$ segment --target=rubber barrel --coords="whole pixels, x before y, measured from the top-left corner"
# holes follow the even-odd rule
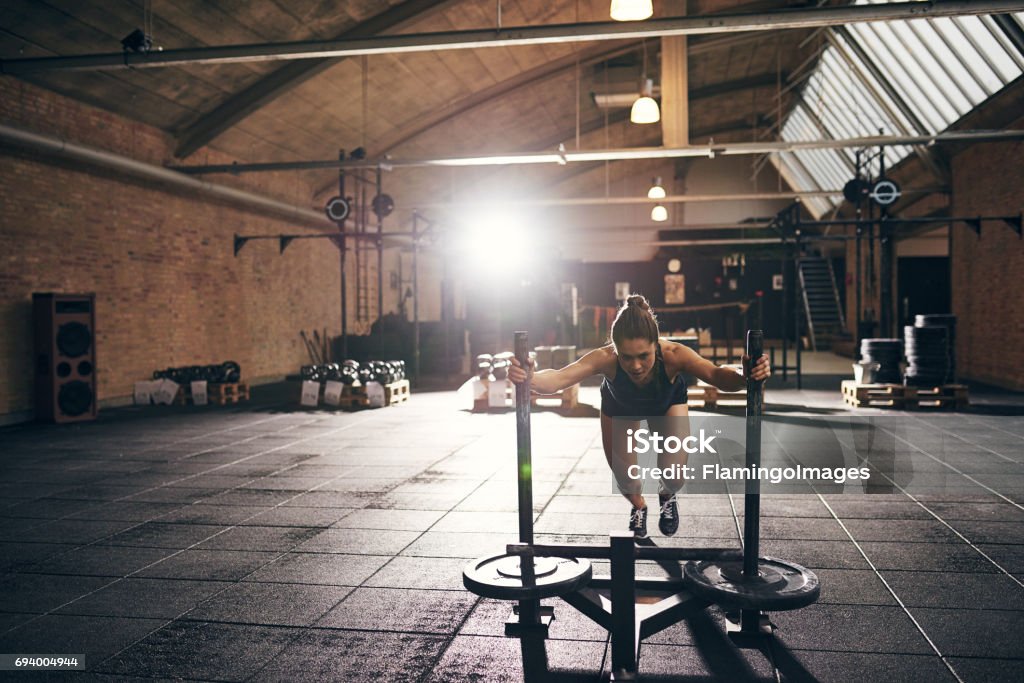
[[[760,493],[760,480],[754,475],[746,480],[744,532],[744,578],[749,579],[756,578],[758,571],[759,543]],[[747,378],[746,430],[746,466],[749,472],[755,472],[761,462],[761,421],[763,406],[763,381],[757,381]],[[761,330],[748,330],[746,340],[746,351],[751,367],[763,354],[763,334]]]
[[[532,461],[530,415],[530,382],[529,378],[515,388],[517,444],[518,488],[519,531],[519,543],[533,544],[534,539],[533,529],[532,478]],[[520,365],[528,371],[529,365],[529,355],[528,334],[524,331],[516,331],[514,335],[514,354]]]

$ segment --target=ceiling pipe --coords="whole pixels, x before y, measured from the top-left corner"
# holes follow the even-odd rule
[[[843,196],[843,189],[838,190],[792,191],[749,193],[670,195],[656,200],[645,197],[591,197],[532,199],[518,199],[514,201],[514,207],[584,206],[589,205],[649,205],[655,203],[725,202],[742,201],[800,200],[810,198],[821,198]],[[504,203],[499,200],[489,202],[455,202],[418,204],[418,208],[431,210],[454,208],[493,208]],[[901,194],[932,194],[949,192],[948,188],[937,186],[933,187],[902,188]]]
[[[957,142],[987,142],[1024,139],[1024,130],[1009,130],[995,131],[984,130],[980,131],[951,131],[927,135],[879,136],[803,141],[775,141],[697,145],[669,148],[659,147],[518,153],[424,159],[397,159],[350,161],[326,160],[192,166],[168,166],[173,170],[188,174],[231,173],[321,169],[380,169],[388,171],[398,168],[439,166],[444,167],[460,167],[545,164],[565,165],[572,162],[636,160],[771,154],[807,150],[913,145],[926,145]]]
[[[110,152],[80,145],[61,139],[0,124],[0,143],[58,157],[98,166],[139,178],[193,191],[237,204],[264,215],[269,211],[277,216],[303,224],[336,231],[337,227],[321,213],[305,208],[294,206],[278,200],[237,189],[199,180],[173,170],[135,160]]]
[[[607,22],[519,27],[386,36],[348,40],[309,41],[177,49],[136,53],[126,52],[87,55],[13,59],[0,61],[0,73],[19,75],[48,70],[116,70],[203,64],[216,64],[284,60],[334,58],[368,55],[532,45],[573,42],[652,38],[656,37],[824,27],[851,23],[1007,13],[1024,10],[1024,2],[1013,0],[937,0],[933,2],[913,2],[791,9],[754,13],[741,13],[657,19],[633,23]]]
[[[783,244],[782,238],[748,238],[746,239],[697,240],[664,240],[634,243],[643,246],[714,246],[737,245],[772,244],[779,245]]]

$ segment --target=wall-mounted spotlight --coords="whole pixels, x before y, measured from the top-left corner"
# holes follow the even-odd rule
[[[120,41],[125,52],[143,53],[147,53],[153,49],[151,36],[147,34],[140,29],[137,28]]]

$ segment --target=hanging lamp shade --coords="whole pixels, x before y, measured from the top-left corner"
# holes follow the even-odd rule
[[[661,182],[661,177],[653,179],[652,185],[648,192],[648,198],[653,199],[663,199],[667,196],[664,188]]]
[[[668,213],[666,207],[660,204],[658,204],[652,209],[651,214],[651,219],[656,222],[665,222],[668,218]]]
[[[656,101],[651,97],[653,90],[653,81],[647,78],[640,96],[633,104],[631,109],[630,118],[631,122],[635,124],[644,124],[657,123],[660,119],[660,110]]]
[[[653,13],[653,9],[651,0],[612,0],[610,8],[610,15],[613,20],[620,21],[637,21],[649,18]]]

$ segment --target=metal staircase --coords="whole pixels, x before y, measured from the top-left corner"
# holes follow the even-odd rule
[[[811,349],[815,351],[830,347],[830,342],[833,337],[846,331],[845,324],[833,271],[830,260],[821,257],[808,256],[798,259],[798,269]]]

